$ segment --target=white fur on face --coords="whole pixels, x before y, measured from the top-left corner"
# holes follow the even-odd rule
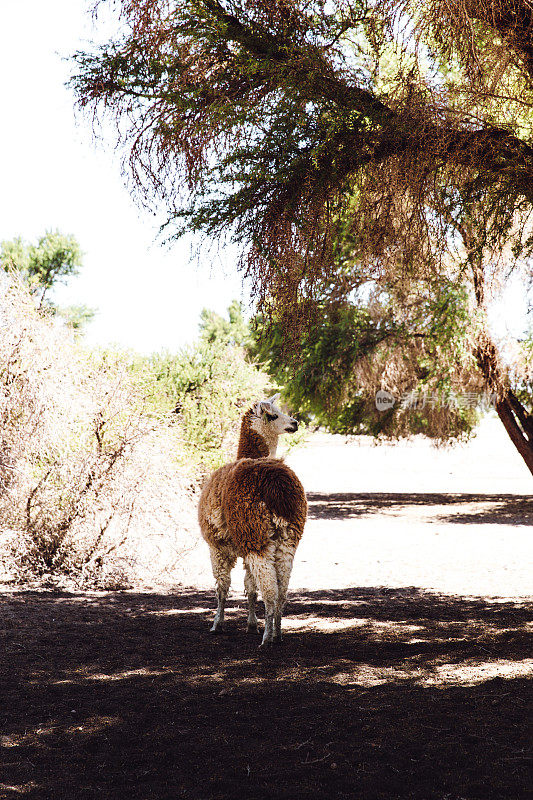
[[[268,400],[257,403],[254,409],[258,423],[254,419],[252,426],[255,430],[266,438],[273,435],[278,436],[283,433],[294,433],[298,427],[297,420],[283,413],[275,403],[281,395],[277,394]]]

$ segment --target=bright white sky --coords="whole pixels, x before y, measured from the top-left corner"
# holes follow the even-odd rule
[[[104,22],[93,28],[88,10],[92,0],[0,0],[0,241],[20,236],[33,241],[50,228],[76,236],[85,254],[82,274],[54,296],[62,304],[84,304],[98,309],[97,317],[88,330],[89,342],[103,344],[114,342],[145,352],[166,348],[172,350],[197,337],[199,312],[205,306],[223,313],[233,298],[242,299],[241,281],[235,270],[235,253],[217,255],[207,242],[203,258],[190,260],[191,241],[180,241],[169,250],[155,242],[158,228],[150,214],[135,207],[121,175],[119,157],[113,153],[111,139],[105,148],[93,142],[92,131],[84,119],[75,116],[73,95],[64,86],[72,67],[62,59],[92,40],[107,40],[113,29]]]

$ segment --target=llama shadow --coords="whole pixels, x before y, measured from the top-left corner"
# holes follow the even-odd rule
[[[172,595],[141,593],[66,594],[15,592],[0,597],[1,662],[0,797],[36,800],[148,800],[220,800],[241,796],[251,800],[275,797],[291,800],[342,798],[417,800],[494,800],[527,798],[530,788],[527,747],[532,694],[525,676],[532,645],[527,635],[533,604],[431,594],[412,587],[391,590],[355,588],[293,593],[287,609],[285,643],[269,653],[258,653],[259,638],[245,634],[246,611],[240,598],[229,603],[227,635],[215,637],[207,635],[214,608],[213,593],[184,589]]]
[[[309,504],[309,519],[341,520],[371,515],[389,509],[403,509],[414,506],[427,507],[449,507],[449,514],[436,514],[432,521],[456,523],[523,525],[533,525],[533,499],[529,496],[504,494],[402,493],[343,493],[331,494],[314,492],[307,495]]]

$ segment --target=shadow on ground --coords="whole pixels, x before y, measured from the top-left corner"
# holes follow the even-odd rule
[[[150,800],[227,800],[231,798],[339,798],[427,800],[509,800],[527,797],[530,789],[528,759],[531,692],[524,667],[531,650],[528,629],[533,605],[435,595],[413,589],[353,589],[294,594],[287,609],[285,643],[271,652],[258,653],[258,638],[244,634],[245,610],[235,601],[230,609],[226,634],[214,638],[206,635],[213,604],[212,594],[185,590],[173,595],[119,593],[106,595],[25,593],[6,593],[0,597],[0,630],[2,648],[0,726],[0,797],[60,800]]]
[[[513,525],[533,525],[533,501],[532,496],[500,494],[404,493],[363,493],[359,494],[343,493],[336,494],[322,493],[308,493],[309,517],[315,519],[340,520],[370,515],[392,509],[400,512],[409,507],[449,507],[449,512],[434,515],[432,522],[467,523],[479,524],[484,523]]]

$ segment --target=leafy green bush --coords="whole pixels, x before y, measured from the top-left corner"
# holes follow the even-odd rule
[[[168,353],[151,356],[144,363],[143,367],[153,378],[151,396],[154,411],[174,411],[175,425],[179,426],[181,450],[179,456],[181,463],[196,471],[205,472],[221,465],[235,455],[239,419],[247,408],[255,401],[265,395],[268,377],[246,358],[242,348],[217,342],[211,344],[203,340],[173,355]]]

